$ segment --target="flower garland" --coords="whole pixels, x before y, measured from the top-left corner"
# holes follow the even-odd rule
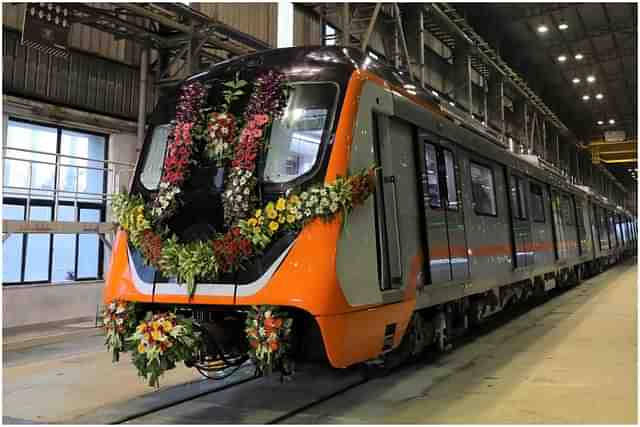
[[[138,370],[139,375],[147,380],[149,385],[158,388],[160,376],[167,370],[174,368],[176,363],[191,359],[193,354],[199,343],[199,336],[194,330],[192,321],[177,316],[173,313],[159,313],[155,314],[147,313],[146,319],[140,322],[133,333],[127,340],[131,342],[135,350],[132,356],[133,363]]]
[[[224,161],[232,157],[234,142],[237,136],[237,125],[235,117],[230,113],[224,112],[222,113],[212,112],[209,116],[207,124],[207,131],[209,140],[205,147],[205,151],[208,158],[215,161],[218,166],[222,165]]]
[[[339,177],[332,183],[311,188],[298,194],[294,193],[267,203],[262,207],[257,209],[246,219],[241,219],[224,234],[219,235],[212,240],[187,243],[180,243],[175,236],[162,240],[162,233],[151,229],[150,214],[144,209],[144,203],[141,197],[122,194],[115,195],[113,201],[114,216],[121,227],[128,232],[133,245],[140,250],[147,263],[156,266],[165,276],[175,276],[181,282],[187,284],[190,297],[195,293],[195,284],[198,279],[215,279],[219,273],[228,273],[236,271],[268,245],[284,231],[297,231],[309,222],[317,218],[329,221],[341,212],[348,213],[357,205],[363,202],[374,190],[373,167],[349,178]]]
[[[283,370],[289,371],[286,357],[290,344],[291,327],[294,320],[287,317],[286,313],[281,311],[275,306],[264,305],[262,306],[253,306],[251,310],[248,314],[245,323],[245,332],[247,336],[250,349],[249,354],[251,358],[260,372],[266,375],[270,374],[276,366],[280,365]]]
[[[106,339],[105,344],[108,350],[113,356],[112,362],[119,362],[119,353],[127,351],[125,344],[126,337],[130,335],[135,326],[135,314],[134,303],[130,303],[125,301],[115,300],[104,308],[103,313],[103,326],[105,330]]]
[[[271,70],[257,78],[245,112],[245,126],[241,132],[239,139],[235,147],[229,175],[225,183],[225,189],[222,199],[224,211],[225,223],[229,225],[246,216],[255,200],[255,190],[257,181],[254,176],[258,154],[267,135],[267,129],[273,120],[280,118],[286,106],[286,92],[284,88],[284,76]]]

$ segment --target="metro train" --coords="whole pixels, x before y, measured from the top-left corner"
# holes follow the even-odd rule
[[[249,83],[264,69],[281,72],[290,86],[298,88],[294,112],[301,122],[298,133],[272,133],[268,147],[273,164],[258,168],[258,181],[263,200],[273,200],[289,191],[334,181],[337,177],[377,164],[375,194],[350,213],[346,226],[342,218],[329,222],[315,220],[296,233],[285,233],[239,273],[220,276],[216,283],[198,283],[194,297],[182,285],[145,264],[123,230],[116,233],[103,301],[130,300],[150,309],[176,307],[196,321],[214,327],[217,351],[231,353],[243,347],[242,325],[249,306],[266,304],[283,307],[293,316],[294,358],[326,362],[338,369],[362,363],[394,363],[433,345],[446,350],[453,338],[510,304],[544,293],[553,288],[571,285],[636,252],[637,218],[588,188],[574,185],[532,156],[516,155],[480,127],[459,118],[443,99],[414,87],[406,76],[357,49],[334,47],[305,47],[269,50],[226,61],[186,80],[212,84],[210,99],[220,99],[215,85],[237,74]],[[201,239],[223,228],[219,169],[203,168],[195,170],[183,193],[183,206],[170,226],[185,241]],[[169,122],[175,115],[176,95],[169,94],[157,103],[131,185],[131,192],[151,201],[158,188]]]

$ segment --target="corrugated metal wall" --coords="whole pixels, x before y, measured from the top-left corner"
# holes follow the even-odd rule
[[[228,3],[191,3],[191,6],[210,17],[268,43],[275,48],[277,40],[277,3],[240,3],[230,2]]]
[[[20,42],[20,32],[3,28],[3,94],[21,96],[55,104],[132,120],[137,117],[138,103],[139,73],[138,68],[78,51],[73,49],[67,59],[52,56],[24,46]],[[156,88],[151,79],[148,94],[149,103],[148,108],[152,108],[156,98]]]

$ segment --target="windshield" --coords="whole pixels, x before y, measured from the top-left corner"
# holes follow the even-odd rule
[[[310,171],[316,163],[322,143],[329,131],[332,123],[338,88],[335,83],[291,83],[286,108],[281,118],[273,122],[267,147],[262,178],[265,183],[283,183],[291,181]],[[147,150],[144,157],[139,179],[144,188],[150,191],[157,190],[160,182],[170,128],[170,124],[163,124],[155,127]]]
[[[320,151],[321,143],[330,129],[337,92],[337,85],[330,83],[304,83],[291,85],[288,103],[281,119],[275,121],[272,126],[263,175],[263,181],[273,183],[282,183],[291,181],[310,171],[316,162]]]
[[[170,126],[166,124],[155,127],[149,147],[145,157],[143,167],[140,176],[140,181],[147,190],[153,190],[157,189],[161,178],[165,152],[167,144],[167,140],[170,130]]]

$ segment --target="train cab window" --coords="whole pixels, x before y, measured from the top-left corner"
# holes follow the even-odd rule
[[[492,170],[488,167],[472,162],[471,161],[470,167],[474,209],[477,215],[482,215],[497,216],[494,178]]]
[[[264,181],[271,183],[284,183],[289,182],[311,171],[321,151],[321,145],[328,135],[332,120],[334,107],[338,89],[334,83],[299,83],[290,85],[289,98],[283,116],[273,122],[264,166],[263,177]]]
[[[431,144],[424,144],[425,152],[425,165],[427,176],[427,192],[430,208],[442,208],[439,184],[439,177],[437,157],[437,152],[435,146]]]
[[[457,185],[455,171],[455,161],[452,152],[448,150],[444,149],[443,152],[445,171],[445,175],[447,190],[447,195],[448,209],[453,210],[458,210],[458,204]]]
[[[532,217],[533,221],[538,222],[545,222],[545,217],[544,202],[542,189],[539,184],[531,183],[530,187],[532,206],[531,205]]]
[[[514,218],[523,220],[527,219],[527,207],[525,194],[525,184],[524,180],[520,177],[515,175],[511,175],[511,183],[510,194],[513,213]]]
[[[144,160],[144,164],[140,176],[140,181],[147,190],[156,190],[159,184],[163,168],[164,159],[170,128],[169,124],[165,124],[154,127],[151,140]]]

